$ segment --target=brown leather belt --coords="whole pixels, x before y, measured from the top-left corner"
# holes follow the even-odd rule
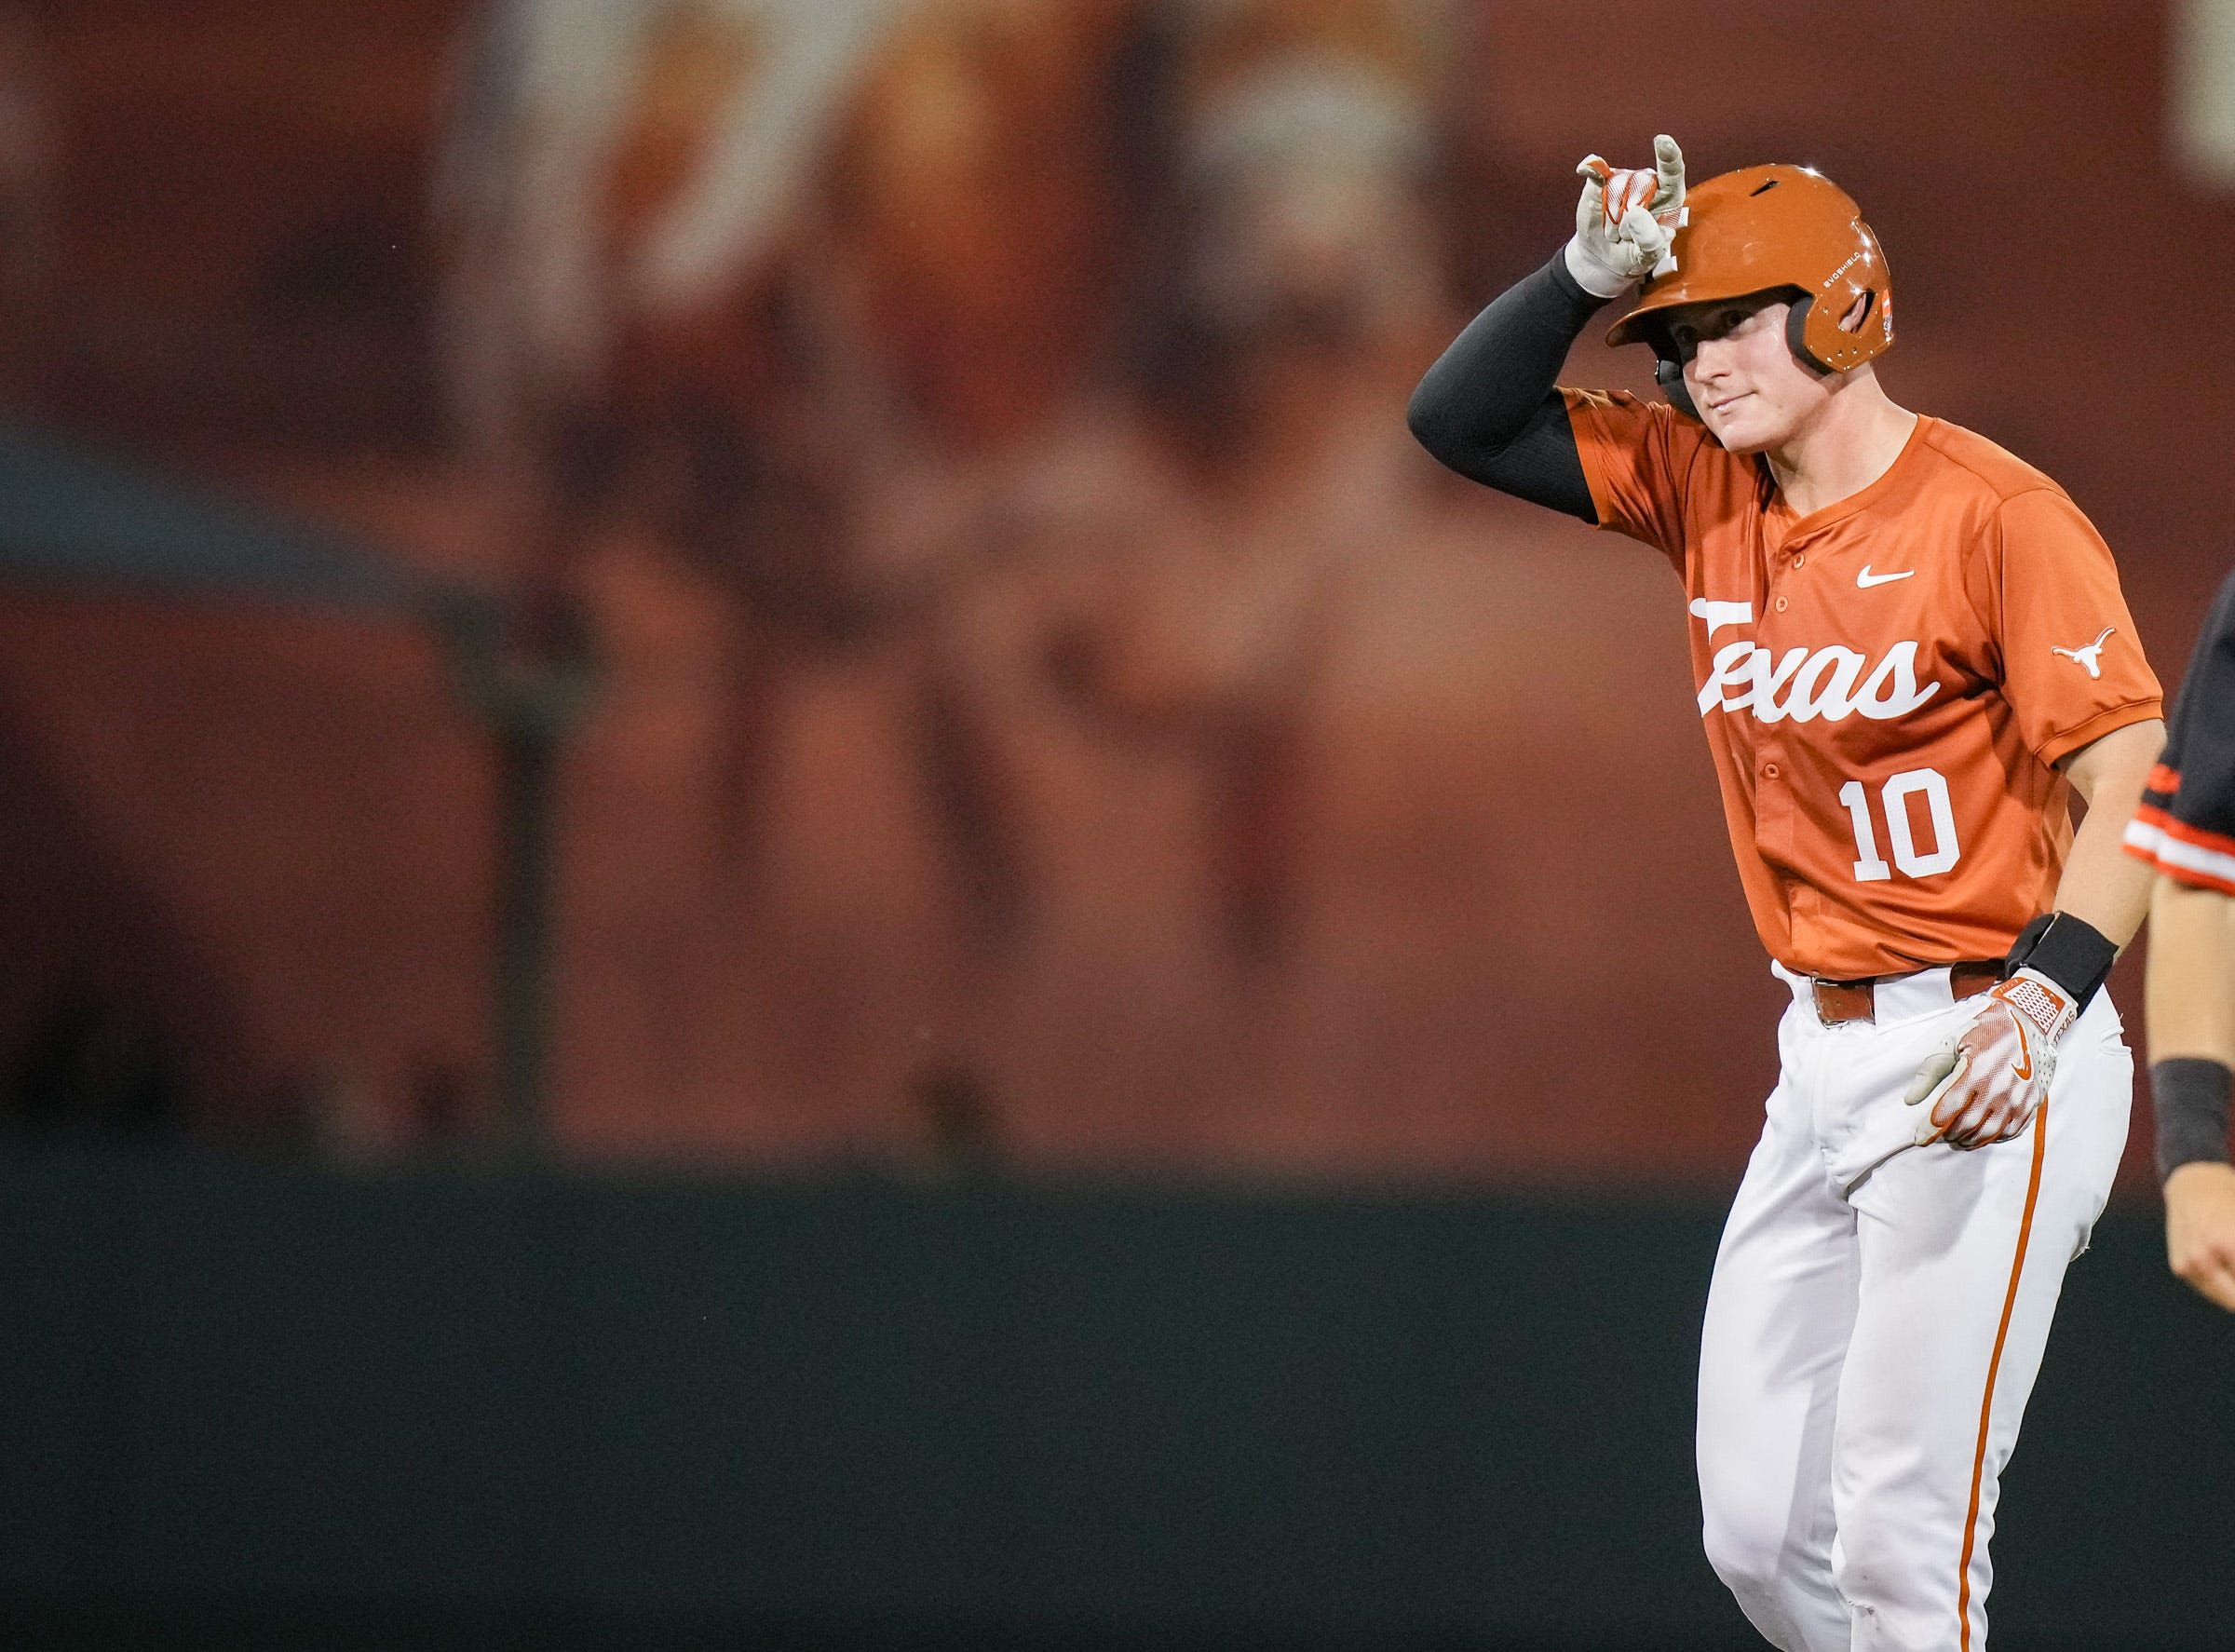
[[[1820,1020],[1828,1026],[1861,1022],[1876,1022],[1876,984],[1881,980],[1890,982],[1904,978],[1894,976],[1839,982],[1817,978],[1812,982],[1814,1001]],[[1999,982],[2002,967],[2002,960],[1962,961],[1949,967],[1951,997],[1959,1001],[1987,991]]]

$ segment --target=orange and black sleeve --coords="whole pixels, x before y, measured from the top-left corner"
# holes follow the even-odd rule
[[[2164,751],[2148,779],[2140,808],[2125,834],[2125,847],[2172,878],[2192,887],[2235,895],[2235,573],[2224,583],[2200,636],[2177,697]]]

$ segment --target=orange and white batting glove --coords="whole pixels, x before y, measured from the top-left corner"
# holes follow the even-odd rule
[[[2049,977],[2025,968],[1989,991],[1973,1021],[1922,1065],[1907,1090],[1906,1103],[1926,1108],[1914,1137],[1919,1145],[1940,1141],[1957,1148],[1971,1148],[2009,1139],[2022,1132],[2047,1093],[2054,1069],[2056,1043],[2078,1017],[2078,1003]]]
[[[1684,160],[1674,139],[1662,134],[1655,140],[1655,166],[1648,169],[1616,170],[1601,156],[1588,156],[1576,169],[1584,181],[1577,213],[1577,229],[1564,252],[1569,272],[1586,291],[1601,298],[1618,298],[1652,274],[1668,255],[1674,229],[1682,223],[1685,193]]]

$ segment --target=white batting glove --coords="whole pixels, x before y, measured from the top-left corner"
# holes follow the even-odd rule
[[[2011,1139],[2023,1131],[2049,1089],[2055,1064],[2056,1043],[2078,1017],[2078,1003],[2056,983],[2033,969],[2022,969],[1987,993],[1974,1020],[1922,1065],[1906,1092],[1906,1104],[1926,1108],[1914,1136],[1919,1145],[1938,1141],[1961,1149]]]
[[[1577,214],[1577,231],[1564,251],[1569,272],[1587,291],[1603,298],[1619,298],[1651,274],[1668,254],[1673,231],[1682,222],[1685,187],[1683,156],[1675,140],[1664,134],[1655,140],[1655,167],[1650,169],[1616,170],[1598,155],[1588,156],[1576,169],[1584,181]]]

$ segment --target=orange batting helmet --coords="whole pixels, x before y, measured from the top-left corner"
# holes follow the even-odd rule
[[[1675,405],[1697,417],[1683,386],[1681,364],[1666,336],[1664,313],[1675,307],[1781,291],[1793,293],[1787,338],[1796,358],[1822,373],[1845,371],[1875,359],[1893,343],[1890,278],[1883,250],[1851,197],[1813,169],[1776,164],[1742,169],[1710,179],[1686,192],[1684,219],[1673,234],[1669,258],[1646,283],[1636,306],[1609,331],[1609,345],[1648,342],[1661,359],[1657,374]]]

